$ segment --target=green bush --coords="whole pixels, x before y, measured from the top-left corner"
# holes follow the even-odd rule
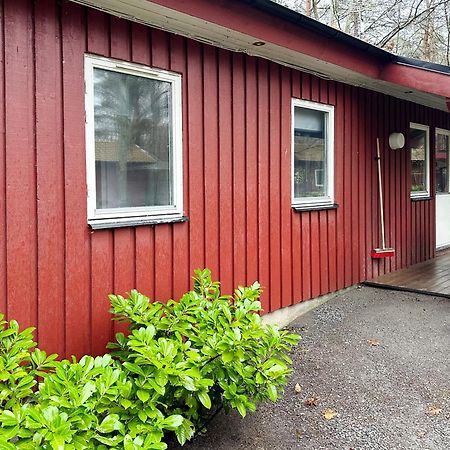
[[[287,353],[300,337],[261,323],[260,286],[256,283],[247,288],[239,287],[232,296],[221,296],[220,283],[211,281],[210,270],[196,271],[193,290],[184,295],[179,302],[151,303],[147,297],[133,290],[127,298],[110,295],[113,319],[128,322],[130,335],[117,334],[115,343],[109,345],[113,353],[95,358],[86,355],[79,361],[55,361],[56,355],[49,356],[34,347],[31,328],[20,332],[16,322],[7,323],[0,317],[0,402],[0,449],[101,449],[114,448],[128,450],[140,449],[161,450],[166,448],[166,432],[174,432],[181,445],[204,429],[208,419],[224,406],[226,410],[237,409],[242,416],[255,409],[257,403],[268,399],[275,401],[286,382],[291,362]],[[37,377],[43,378],[36,390]]]

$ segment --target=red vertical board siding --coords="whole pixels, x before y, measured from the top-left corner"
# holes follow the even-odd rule
[[[63,57],[63,116],[64,146],[65,238],[65,281],[66,285],[65,306],[65,331],[66,353],[73,353],[79,356],[90,352],[91,327],[90,276],[90,245],[91,233],[86,224],[86,179],[84,112],[84,73],[85,31],[85,9],[69,2],[64,7],[61,20]]]
[[[244,284],[246,280],[246,191],[245,130],[245,64],[243,55],[237,54],[232,54],[232,119],[233,117],[232,129],[233,149],[232,147],[233,163],[233,216],[232,220],[234,225],[233,242],[234,247],[233,252],[234,284]]]
[[[291,248],[292,244],[291,225],[291,181],[290,176],[282,177],[283,173],[290,174],[291,162],[291,120],[283,120],[290,117],[291,103],[291,71],[286,68],[282,68],[281,75],[281,117],[280,166],[280,180],[281,184],[280,188],[281,228],[280,227],[281,236],[281,303],[283,307],[293,304],[292,293],[292,255]]]
[[[51,0],[41,1],[35,12],[35,34],[36,94],[36,144],[37,222],[38,244],[37,263],[38,285],[38,329],[41,336],[40,343],[48,352],[64,353],[64,306],[59,300],[64,297],[64,222],[59,219],[64,216],[63,177],[62,114],[60,101],[61,91],[61,38],[57,18],[58,10],[56,4]]]
[[[91,344],[92,352],[96,354],[100,354],[110,340],[114,328],[109,311],[110,305],[108,298],[108,294],[114,292],[114,231],[110,230],[97,230],[91,234],[91,328],[90,332],[91,336]],[[110,26],[109,16],[101,12],[94,10],[89,10],[87,17],[87,48],[88,52],[104,56],[110,55],[110,36],[109,32]]]
[[[280,109],[281,101],[280,94],[280,68],[277,64],[270,63],[269,67],[270,79],[269,106],[269,122],[270,126],[269,143],[269,191],[270,255],[270,307],[272,311],[281,307],[281,263],[280,208],[280,182],[281,178],[280,159],[280,138],[281,118]]]
[[[195,269],[204,267],[205,255],[205,245],[204,238],[205,234],[204,223],[204,162],[203,141],[204,137],[203,128],[203,110],[202,105],[203,101],[202,62],[202,46],[195,41],[187,41],[187,58],[189,62],[187,66],[187,101],[188,121],[186,125],[188,132],[188,148],[189,172],[186,177],[189,188],[189,202],[186,212],[189,217],[189,252],[190,258],[189,265],[191,275]]]
[[[219,94],[218,115],[219,131],[219,201],[220,206],[219,213],[219,228],[220,250],[219,258],[220,278],[224,292],[231,293],[233,288],[234,273],[233,268],[233,228],[231,224],[233,220],[233,168],[232,145],[233,145],[231,129],[232,125],[232,78],[231,57],[230,53],[223,50],[219,50],[218,82]]]
[[[35,71],[33,63],[33,7],[28,1],[19,1],[14,3],[4,2],[5,48],[5,100],[6,153],[6,227],[7,277],[8,317],[20,320],[22,326],[37,325],[37,272],[36,268],[37,258],[36,180],[35,165],[36,159],[34,135],[35,119],[34,115],[35,79]]]
[[[246,128],[246,175],[245,180],[246,190],[246,249],[247,253],[246,264],[246,283],[250,284],[258,280],[258,215],[257,200],[258,196],[257,171],[257,122],[258,118],[257,111],[257,97],[256,58],[246,57],[246,76],[245,80],[246,100],[245,118]]]
[[[205,205],[204,218],[205,216],[205,265],[210,269],[215,277],[219,277],[219,255],[220,251],[219,230],[219,183],[216,182],[219,178],[218,153],[218,106],[219,102],[218,95],[218,70],[217,49],[211,46],[205,46],[203,62],[203,92],[208,101],[204,103],[203,125],[204,133],[204,154],[205,162],[204,167],[205,175],[204,179]]]
[[[270,311],[270,275],[271,269],[270,246],[270,219],[269,188],[270,163],[269,148],[270,123],[269,114],[269,63],[265,60],[258,60],[258,136],[257,140],[258,152],[258,200],[256,206],[258,209],[258,262],[259,280],[263,288],[262,301],[263,310]]]
[[[4,101],[0,116],[0,131],[5,131],[0,150],[0,283],[1,309],[25,325],[39,326],[39,343],[48,350],[66,354],[102,353],[115,328],[111,323],[107,296],[111,291],[122,294],[135,287],[155,299],[179,298],[190,286],[193,269],[209,266],[228,294],[236,284],[250,283],[258,278],[264,289],[262,300],[265,312],[315,297],[435,256],[435,199],[413,202],[410,198],[410,157],[407,150],[389,150],[387,137],[392,130],[407,133],[410,121],[429,125],[432,148],[435,126],[450,129],[449,115],[374,92],[326,80],[263,60],[216,48],[73,4],[44,0],[36,10],[32,1],[21,0],[13,4],[3,2],[0,41],[0,96]],[[182,74],[184,201],[188,222],[93,231],[87,226],[84,103],[84,54],[88,52],[173,71]],[[295,212],[291,207],[291,97],[335,105],[335,210]],[[380,137],[383,162],[387,243],[398,251],[396,257],[387,261],[372,261],[369,250],[380,245],[377,175],[375,158],[376,137]],[[434,174],[431,170],[431,186],[434,191]]]
[[[0,108],[0,198],[0,286],[0,312],[4,314],[7,310],[7,261],[6,244],[7,240],[6,215],[6,149],[5,116],[5,100]],[[5,24],[4,3],[0,3],[0,99],[5,99],[5,44],[4,40],[5,34]]]
[[[181,297],[183,293],[189,290],[191,273],[189,271],[189,224],[185,222],[172,227],[173,231],[173,263],[173,296],[176,300]],[[188,142],[187,125],[188,121],[187,108],[187,88],[186,77],[182,77],[182,98],[183,112],[182,116],[183,130],[183,147],[184,201],[185,209],[188,204],[189,193],[186,178],[189,171],[189,159],[187,142]],[[186,41],[182,37],[173,35],[170,41],[170,70],[182,74],[186,72],[187,57],[186,56]],[[151,258],[153,262],[153,256]]]

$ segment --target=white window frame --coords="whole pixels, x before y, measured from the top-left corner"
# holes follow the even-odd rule
[[[178,220],[183,218],[183,186],[182,135],[182,83],[180,74],[159,69],[151,68],[146,66],[93,55],[85,55],[85,103],[86,125],[86,160],[87,182],[87,215],[88,222],[92,227],[124,226],[145,223],[165,222]],[[172,145],[172,154],[171,169],[173,205],[160,206],[113,208],[96,210],[95,144],[94,103],[94,68],[97,68],[168,82],[172,85],[172,115],[171,119]]]
[[[435,130],[435,146],[434,150],[436,153],[436,149],[437,137],[439,135],[447,136],[449,139],[449,144],[450,142],[450,130],[440,128],[436,127]],[[445,195],[450,193],[450,148],[448,149],[449,151],[447,161],[447,169],[448,173],[447,174],[448,178],[447,183],[448,183],[448,187],[446,192],[436,192],[436,195]]]
[[[429,198],[431,194],[430,191],[430,127],[419,123],[410,122],[409,129],[414,129],[418,130],[425,131],[426,135],[425,150],[425,168],[426,172],[425,175],[425,179],[426,191],[414,191],[410,190],[410,196],[412,199]],[[411,147],[408,141],[409,151],[411,151]],[[410,165],[411,163],[411,154],[410,152]],[[411,184],[411,177],[410,182]]]
[[[334,106],[310,101],[293,98],[291,110],[291,195],[292,207],[304,208],[321,206],[326,207],[334,204]],[[326,127],[326,147],[327,169],[325,174],[327,183],[327,192],[325,196],[319,197],[295,197],[295,182],[294,178],[295,164],[295,138],[294,134],[295,126],[295,107],[310,109],[323,112],[327,114]]]

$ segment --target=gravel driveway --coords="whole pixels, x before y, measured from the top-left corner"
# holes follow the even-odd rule
[[[256,412],[242,419],[236,414],[219,414],[209,426],[208,433],[182,448],[188,450],[285,450],[289,449],[376,450],[443,450],[450,447],[450,299],[363,287],[348,291],[300,318],[290,328],[302,334],[303,340],[292,355],[295,369],[284,396],[278,403],[261,405]],[[323,415],[327,408],[329,417],[336,413],[335,417],[327,420]],[[298,382],[302,392],[296,392],[295,386]]]

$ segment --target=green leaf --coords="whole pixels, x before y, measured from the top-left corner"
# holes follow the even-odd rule
[[[138,389],[137,394],[138,398],[144,403],[145,403],[149,400],[150,396],[151,395],[147,392],[149,391],[139,390]]]
[[[123,426],[121,423],[117,414],[108,414],[103,420],[100,425],[99,425],[95,428],[101,433],[110,433],[113,431],[117,431],[123,428]]]
[[[211,400],[209,395],[206,390],[202,390],[197,392],[197,395],[200,401],[203,405],[205,407],[208,409],[210,409],[212,405]]]
[[[222,359],[225,363],[229,363],[229,362],[233,361],[234,357],[234,353],[230,351],[227,351],[222,354]]]
[[[182,425],[184,418],[180,415],[172,415],[163,420],[162,425],[163,428],[171,430],[175,430],[176,429]]]
[[[276,387],[272,384],[269,384],[267,389],[267,393],[268,397],[271,401],[276,402],[278,395]]]

